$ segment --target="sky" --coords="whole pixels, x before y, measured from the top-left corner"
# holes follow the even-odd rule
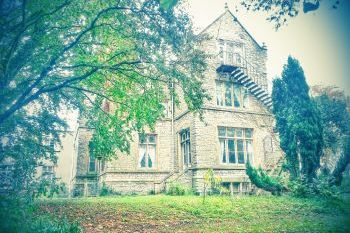
[[[288,24],[276,31],[272,22],[267,22],[265,13],[259,12],[248,12],[239,5],[240,0],[185,0],[183,6],[191,16],[195,27],[198,32],[202,30],[224,12],[225,3],[227,2],[229,8],[251,35],[256,39],[259,44],[266,43],[268,51],[267,74],[271,85],[271,80],[281,74],[283,66],[286,63],[288,55],[291,55],[300,61],[301,66],[303,67],[306,78],[309,85],[317,85],[336,86],[345,91],[346,95],[350,95],[350,0],[341,0],[338,9],[333,10],[329,0],[321,2],[320,8],[316,11],[305,14],[301,12],[299,16],[288,20]]]

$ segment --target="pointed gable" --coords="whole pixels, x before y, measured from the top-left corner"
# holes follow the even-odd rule
[[[247,39],[251,40],[252,43],[260,49],[267,49],[263,46],[261,46],[248,31],[240,22],[237,18],[230,10],[226,9],[224,13],[223,13],[204,29],[199,33],[201,34],[205,34],[207,33],[215,37],[215,39],[224,39],[226,37],[225,34],[230,34],[231,36],[228,37],[232,37],[232,32],[233,33],[236,34],[237,39],[243,36]],[[228,28],[233,29],[231,30],[227,30]],[[221,38],[222,35],[224,38]]]

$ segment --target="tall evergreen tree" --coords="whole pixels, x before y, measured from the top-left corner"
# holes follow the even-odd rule
[[[319,113],[315,104],[309,96],[309,88],[306,82],[303,70],[298,61],[289,55],[288,61],[283,70],[281,79],[274,80],[272,93],[273,107],[273,112],[276,117],[276,123],[280,136],[280,146],[286,155],[287,163],[287,167],[290,172],[292,179],[302,177],[310,181],[316,176],[316,172],[320,165],[320,158],[322,154],[323,137],[322,136],[322,127]]]

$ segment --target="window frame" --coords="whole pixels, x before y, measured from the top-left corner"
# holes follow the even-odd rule
[[[254,155],[254,141],[253,137],[254,133],[254,129],[252,128],[233,127],[227,126],[217,126],[218,133],[219,147],[219,156],[220,164],[227,165],[245,165],[249,160],[249,162],[253,161]],[[238,140],[243,142],[242,146],[243,148],[243,164],[239,158],[239,152],[242,152],[242,151],[238,151]],[[231,155],[232,150],[230,150],[229,146],[229,142],[233,142],[234,148],[234,159],[231,159]],[[247,143],[249,140],[251,147],[251,151],[248,151],[248,147]],[[242,135],[237,135],[238,130],[242,130]],[[224,128],[225,132],[224,136],[222,133]],[[247,132],[250,132],[250,136],[247,135]],[[223,149],[222,144],[224,147]],[[223,151],[221,151],[224,150],[224,154]]]
[[[43,165],[42,168],[42,178],[52,180],[55,178],[54,166],[52,165]]]
[[[96,163],[97,165],[96,160],[96,158],[92,157],[94,156],[89,155],[88,167],[87,170],[88,168],[88,173],[93,173],[97,172]],[[93,164],[94,169],[93,170],[91,169],[92,167],[91,165]]]
[[[217,79],[215,80],[216,94],[216,106],[219,107],[233,109],[248,109],[250,104],[249,97],[249,91],[242,85],[235,82],[229,81],[227,80]],[[229,86],[229,90],[230,100],[229,99],[230,104],[228,104],[226,96],[227,98],[228,91],[227,93],[228,88]],[[238,97],[237,94],[237,90],[238,92]]]
[[[191,167],[192,163],[191,143],[191,137],[190,128],[188,128],[183,130],[179,132],[180,140],[180,147],[183,164],[186,167]],[[185,158],[185,151],[187,147],[187,155]]]
[[[157,134],[152,133],[148,133],[146,134],[142,134],[144,135],[139,134],[138,153],[137,167],[140,169],[156,169],[157,161],[156,163],[157,157],[157,138],[158,140]],[[152,164],[151,168],[149,165],[148,151],[151,150],[148,148],[152,146],[154,146],[154,161],[151,160]],[[141,145],[144,145],[145,147],[145,156],[146,154],[145,161],[145,166],[142,166],[141,161],[142,163],[142,159],[140,157],[140,149]],[[152,136],[154,136],[154,142],[150,142],[149,138]]]
[[[223,64],[230,64],[230,59],[232,63],[236,62],[238,64],[239,62],[241,66],[241,68],[245,68],[244,66],[245,62],[244,61],[246,58],[246,45],[242,41],[219,39],[217,39],[217,43],[218,61]],[[238,59],[241,61],[234,61],[234,59]],[[233,55],[232,56],[231,58],[228,54],[229,54]],[[235,54],[237,54],[240,56],[235,56]]]

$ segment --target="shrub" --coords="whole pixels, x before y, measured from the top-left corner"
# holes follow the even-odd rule
[[[171,182],[169,185],[169,187],[166,193],[167,195],[180,196],[188,195],[193,194],[193,190],[192,189],[177,182]]]
[[[77,222],[71,223],[65,218],[57,219],[47,215],[43,216],[33,214],[34,207],[29,203],[25,202],[22,200],[11,198],[0,198],[0,232],[5,233],[33,233],[31,232],[40,233],[78,233],[82,232],[82,230]]]
[[[71,223],[66,219],[65,218],[61,219],[51,219],[50,217],[46,216],[41,216],[39,217],[33,218],[30,222],[30,223],[23,232],[27,232],[46,233],[81,233],[82,231],[78,223]]]
[[[257,169],[251,166],[252,165],[248,162],[246,165],[246,173],[249,177],[251,181],[255,186],[264,190],[270,192],[274,195],[280,195],[283,191],[287,191],[287,189],[282,183],[279,177],[272,177],[270,176],[260,167]]]
[[[100,196],[108,196],[117,195],[121,195],[121,193],[119,192],[114,191],[113,189],[105,184],[105,183],[104,181],[100,190]]]
[[[329,185],[328,178],[327,176],[321,176],[316,179],[313,179],[313,182],[307,182],[305,179],[301,178],[289,182],[289,187],[293,196],[300,197],[313,197],[317,195],[317,196],[327,198],[334,198],[338,196],[339,192],[337,187]]]
[[[219,176],[215,176],[213,169],[208,169],[204,175],[204,198],[207,194],[211,195],[220,194],[222,189],[222,178]]]

